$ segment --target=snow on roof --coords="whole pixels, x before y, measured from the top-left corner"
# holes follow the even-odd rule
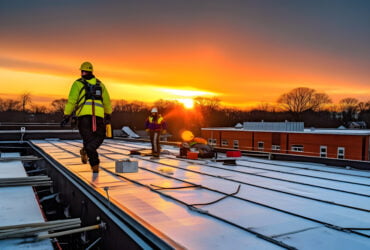
[[[159,160],[152,159],[148,156],[129,156],[130,150],[150,147],[149,143],[140,143],[106,140],[99,150],[101,161],[101,170],[98,175],[91,173],[89,165],[80,163],[79,152],[82,145],[81,141],[72,140],[66,141],[55,141],[36,140],[32,142],[82,180],[104,194],[103,187],[109,187],[109,195],[118,208],[130,210],[143,223],[147,223],[148,228],[154,228],[184,247],[190,249],[276,249],[282,247],[291,247],[299,249],[370,249],[369,228],[370,223],[369,202],[369,184],[370,172],[337,168],[305,163],[282,162],[256,159],[245,157],[238,158],[236,166],[229,166],[208,160],[191,160],[175,158],[179,148],[163,146],[167,154],[162,154]],[[115,160],[129,158],[138,162],[140,172],[119,174],[122,178],[115,176]]]

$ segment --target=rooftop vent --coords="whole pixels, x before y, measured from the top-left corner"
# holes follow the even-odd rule
[[[241,129],[242,127],[243,129],[243,125],[241,123],[237,123],[235,126],[235,128]]]
[[[262,121],[264,122],[244,122],[243,125],[243,129],[248,130],[269,131],[304,131],[304,123],[302,122],[266,122]]]

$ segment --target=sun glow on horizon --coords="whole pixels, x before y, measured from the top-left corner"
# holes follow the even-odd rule
[[[205,91],[195,90],[186,90],[176,89],[162,88],[161,91],[169,93],[175,95],[185,97],[192,97],[199,96],[210,95],[215,96],[218,94],[214,93]]]
[[[194,100],[189,98],[180,98],[182,99],[178,99],[176,100],[183,104],[186,109],[192,109],[194,106]]]

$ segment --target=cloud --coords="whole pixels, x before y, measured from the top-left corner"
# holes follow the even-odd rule
[[[29,72],[35,72],[52,73],[56,74],[63,75],[67,74],[72,71],[72,67],[70,67],[63,65],[59,65],[47,63],[43,63],[36,61],[29,61],[6,57],[0,57],[0,68],[4,68],[10,70]]]

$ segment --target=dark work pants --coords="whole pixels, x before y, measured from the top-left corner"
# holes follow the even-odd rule
[[[152,155],[155,156],[159,156],[160,154],[160,142],[159,144],[160,134],[162,132],[158,131],[150,131],[150,137],[152,149]]]
[[[78,126],[79,132],[83,140],[83,145],[86,152],[89,158],[90,166],[94,166],[99,164],[100,162],[97,150],[104,140],[105,136],[105,127],[103,119],[104,118],[96,117],[96,122],[97,128],[95,132],[92,132],[92,115],[85,115],[87,116],[82,116],[78,118]]]
[[[189,148],[181,147],[180,150],[180,156],[182,156],[187,157],[187,153],[191,151],[190,150]]]

